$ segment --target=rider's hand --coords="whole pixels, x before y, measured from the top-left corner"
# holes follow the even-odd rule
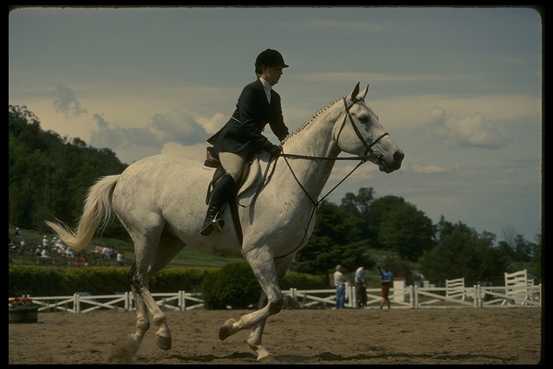
[[[281,153],[282,151],[282,147],[279,145],[272,145],[270,151],[272,155],[277,155]]]

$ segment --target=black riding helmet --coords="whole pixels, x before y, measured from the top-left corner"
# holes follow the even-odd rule
[[[279,66],[284,68],[289,67],[284,61],[282,55],[277,50],[271,49],[266,49],[260,53],[257,57],[255,61],[255,69],[256,73],[261,73],[261,65],[270,66]]]

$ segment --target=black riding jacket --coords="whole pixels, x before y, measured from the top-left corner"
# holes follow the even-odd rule
[[[288,130],[283,121],[280,96],[277,92],[271,89],[271,101],[269,105],[261,80],[258,79],[243,88],[234,112],[230,120],[215,134],[206,140],[213,145],[216,153],[223,152],[230,152],[248,156],[257,152],[262,149],[266,148],[270,143],[265,136],[261,134],[265,126],[269,124],[273,132],[281,142],[288,134]]]

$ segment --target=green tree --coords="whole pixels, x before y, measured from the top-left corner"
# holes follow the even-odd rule
[[[359,231],[359,237],[363,239],[367,239],[374,241],[375,237],[374,232],[371,232],[371,226],[372,218],[370,212],[370,206],[375,197],[375,192],[373,188],[361,187],[358,191],[357,195],[353,193],[349,192],[345,194],[344,198],[342,198],[340,208],[347,212],[351,216],[357,219]]]
[[[442,285],[446,279],[465,277],[465,285],[470,285],[479,282],[489,281],[493,283],[502,283],[504,277],[503,274],[506,268],[508,261],[497,247],[493,247],[494,235],[488,232],[478,233],[460,221],[449,229],[447,233],[442,234],[434,248],[425,252],[420,261],[422,272],[431,282]]]
[[[377,236],[376,241],[377,247],[396,251],[401,257],[415,262],[423,253],[424,251],[432,248],[434,244],[434,228],[431,219],[426,216],[423,212],[417,209],[415,205],[406,202],[403,198],[394,196],[385,196],[374,201],[371,205],[370,210]]]
[[[112,174],[119,174],[126,168],[126,164],[121,163],[111,150],[88,147],[82,139],[75,138],[70,141],[51,131],[42,131],[38,117],[24,106],[9,105],[8,113],[9,175],[9,223],[13,225],[41,230],[46,230],[44,220],[56,217],[67,223],[75,223],[80,217],[86,192],[91,185],[100,177]],[[106,230],[106,234],[126,234],[119,222],[113,222]]]

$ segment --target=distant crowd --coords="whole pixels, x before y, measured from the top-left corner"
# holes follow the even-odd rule
[[[32,242],[25,239],[18,226],[16,227],[13,239],[9,236],[9,258],[10,262],[17,256],[32,260],[39,265],[81,266],[96,265],[126,265],[127,263],[123,255],[118,251],[108,247],[96,246],[87,250],[77,253],[65,244],[56,236],[43,235],[41,242]]]

